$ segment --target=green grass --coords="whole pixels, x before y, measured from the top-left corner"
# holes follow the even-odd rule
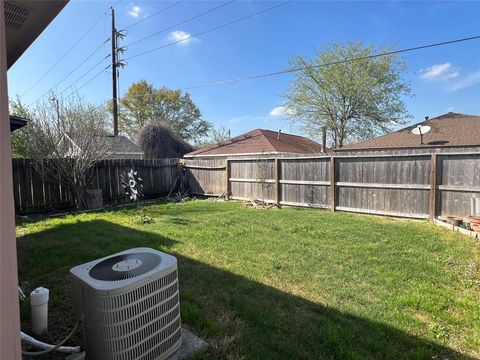
[[[241,204],[193,201],[179,204],[161,204],[24,223],[17,226],[20,280],[27,291],[41,285],[51,289],[51,337],[62,337],[73,324],[68,271],[73,266],[132,247],[147,246],[173,254],[178,257],[181,293],[182,321],[211,344],[209,349],[198,358],[263,359],[447,359],[480,357],[480,242],[426,223],[307,209],[246,209]],[[23,327],[28,328],[28,310],[24,310]]]

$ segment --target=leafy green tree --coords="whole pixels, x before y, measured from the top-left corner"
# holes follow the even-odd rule
[[[26,127],[19,129],[12,133],[11,137],[12,157],[17,158],[23,158],[28,157],[28,146],[32,128],[31,124],[27,123]],[[9,109],[10,114],[20,117],[30,119],[31,117],[30,111],[26,105],[21,101],[20,97],[17,96],[15,99],[10,100],[10,111]]]
[[[409,117],[404,98],[412,93],[409,84],[402,80],[402,74],[406,68],[404,62],[394,55],[372,57],[375,53],[387,51],[389,49],[377,49],[372,46],[366,47],[360,42],[343,45],[334,44],[327,47],[324,51],[317,54],[315,60],[309,61],[300,56],[295,57],[292,62],[292,69],[301,69],[285,94],[287,113],[293,122],[300,125],[304,131],[313,137],[320,138],[325,126],[335,148],[343,147],[347,141],[367,139],[391,130],[391,126],[403,124],[405,119]],[[349,61],[355,58],[361,60]]]
[[[171,128],[180,137],[185,140],[196,141],[205,136],[206,136],[212,125],[203,119],[201,112],[191,99],[189,93],[184,93],[179,90],[168,89],[164,87],[157,89],[151,84],[144,80],[132,84],[125,95],[120,100],[120,127],[129,137],[134,138],[138,132],[143,126],[152,121],[156,121]]]

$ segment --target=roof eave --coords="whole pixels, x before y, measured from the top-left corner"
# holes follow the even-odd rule
[[[23,0],[17,0],[13,1],[4,1],[5,11],[5,23],[7,50],[7,69],[9,69],[46,28],[51,22],[65,6],[69,0],[55,0],[45,1]],[[15,6],[27,9],[28,13],[23,19],[18,20],[18,16],[13,11],[11,16],[16,19],[15,24],[18,28],[8,26],[7,19],[9,15],[7,6]]]
[[[309,155],[319,154],[323,152],[314,153],[296,152],[274,151],[270,151],[268,152],[260,152],[238,153],[233,153],[211,154],[186,154],[182,157],[186,158],[207,157],[219,157],[240,156],[264,155],[271,155],[288,154]]]
[[[10,115],[10,131],[12,132],[21,128],[27,125],[28,119],[12,115]]]

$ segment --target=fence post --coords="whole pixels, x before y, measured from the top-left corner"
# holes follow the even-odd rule
[[[274,187],[275,195],[275,201],[278,208],[280,205],[280,198],[281,200],[280,191],[280,161],[277,157],[274,160],[274,169],[275,189]]]
[[[231,191],[230,186],[230,162],[228,158],[226,160],[225,175],[226,187],[225,200],[229,200],[230,195]]]
[[[437,154],[433,153],[431,155],[431,162],[430,185],[429,208],[429,218],[432,222],[435,218],[436,214],[436,193],[437,183],[436,185],[437,179]]]
[[[330,158],[329,177],[330,175],[330,206],[332,211],[335,211],[336,202],[335,193],[335,157],[332,155]]]

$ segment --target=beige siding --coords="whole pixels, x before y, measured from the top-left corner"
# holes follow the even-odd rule
[[[8,110],[7,77],[6,51],[3,0],[0,4],[0,177],[0,285],[0,359],[20,360],[20,330],[17,267],[14,212],[12,169],[10,142],[10,124]]]

